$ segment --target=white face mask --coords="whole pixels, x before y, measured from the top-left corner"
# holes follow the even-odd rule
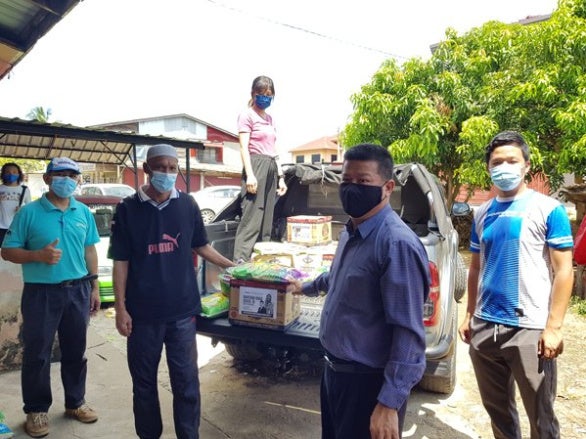
[[[524,168],[524,164],[512,164],[505,162],[490,169],[491,180],[496,187],[505,192],[516,189],[521,184]]]

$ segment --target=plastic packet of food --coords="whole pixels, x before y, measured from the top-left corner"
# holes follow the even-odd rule
[[[230,275],[236,279],[245,280],[254,280],[263,282],[286,283],[290,282],[292,280],[297,280],[304,279],[308,275],[301,270],[277,264],[262,262],[250,262],[237,265],[226,270]]]
[[[219,275],[220,290],[224,295],[229,296],[231,291],[231,287],[230,282],[232,278],[232,277],[228,272],[224,272]]]
[[[216,317],[229,310],[229,299],[224,293],[218,292],[201,297],[202,309],[202,314],[207,317]]]
[[[7,439],[11,438],[15,435],[14,434],[10,428],[4,423],[5,419],[3,412],[0,411],[0,439]]]

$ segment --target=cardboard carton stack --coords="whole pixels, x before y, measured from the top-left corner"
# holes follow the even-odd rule
[[[313,278],[329,268],[336,250],[336,243],[331,240],[331,216],[294,216],[287,219],[287,242],[259,242],[254,247],[252,258],[254,264],[265,263],[297,269],[305,273],[308,278]],[[287,329],[300,315],[300,297],[291,293],[292,287],[288,282],[268,282],[255,279],[231,279],[229,320],[234,324],[259,327],[277,330]]]

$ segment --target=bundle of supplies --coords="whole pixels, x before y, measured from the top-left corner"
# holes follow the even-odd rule
[[[300,315],[300,296],[293,294],[294,287],[290,282],[303,279],[308,275],[297,269],[277,264],[264,262],[249,262],[225,270],[232,278],[230,282],[231,287],[229,319],[232,324],[258,327],[276,330],[284,330],[294,323]]]

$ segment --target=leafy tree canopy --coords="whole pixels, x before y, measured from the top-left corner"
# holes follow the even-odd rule
[[[354,108],[350,121],[342,133],[342,143],[348,145],[369,142],[389,147],[397,162],[419,161],[442,178],[451,204],[464,184],[471,189],[490,187],[490,182],[484,160],[484,148],[491,138],[500,131],[511,129],[522,133],[531,147],[532,172],[545,172],[553,188],[560,187],[564,173],[586,174],[586,45],[586,0],[560,0],[559,7],[548,20],[527,25],[489,22],[460,36],[452,29],[446,30],[446,39],[439,44],[429,60],[411,59],[401,65],[392,59],[385,61],[367,85],[351,98]]]
[[[32,108],[27,115],[27,119],[47,123],[51,117],[52,113],[51,108],[45,108],[41,106]]]

